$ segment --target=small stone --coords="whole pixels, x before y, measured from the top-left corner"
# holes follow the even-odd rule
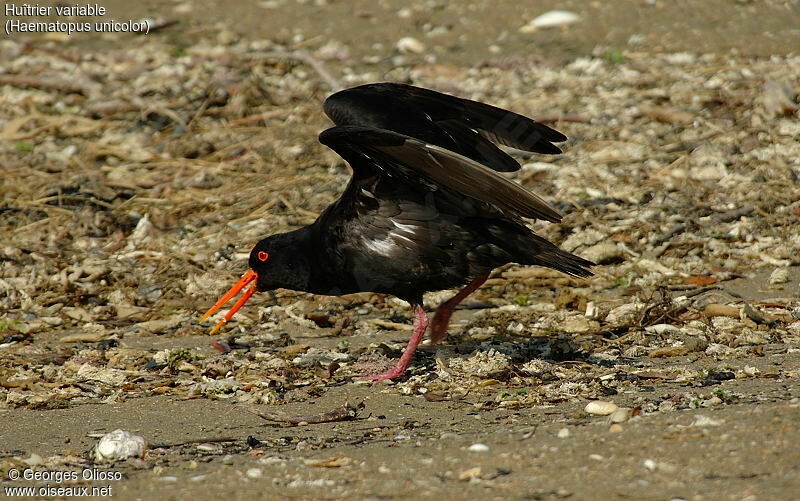
[[[26,459],[23,459],[22,462],[32,467],[41,465],[44,461],[42,457],[39,454],[35,453],[31,453],[30,457]]]
[[[564,332],[571,333],[583,333],[588,332],[600,326],[596,322],[584,316],[574,316],[565,319],[559,326]]]
[[[586,305],[585,314],[586,317],[592,319],[600,319],[600,311],[596,302],[594,301],[588,301]]]
[[[468,447],[468,450],[474,452],[486,452],[490,450],[488,446],[484,444],[480,443],[475,443]]]
[[[752,377],[755,376],[761,372],[758,368],[751,366],[745,366],[743,369],[743,373],[747,375]]]
[[[697,415],[694,419],[690,426],[701,427],[706,427],[719,426],[724,423],[720,420],[716,420],[707,416],[701,415]]]
[[[567,427],[560,429],[557,434],[557,437],[563,439],[568,438],[570,435],[570,431]]]
[[[250,478],[259,478],[263,476],[263,472],[261,468],[260,468],[252,467],[254,468],[249,468],[246,472],[246,476]]]
[[[618,408],[618,406],[612,402],[596,400],[588,403],[584,409],[586,413],[594,415],[603,416],[607,416],[615,412]]]
[[[673,464],[660,461],[655,461],[651,459],[648,459],[644,461],[645,468],[649,471],[654,472],[656,471],[666,473],[674,473],[678,468]]]
[[[715,303],[710,303],[704,307],[703,314],[708,317],[712,317],[723,316],[737,319],[740,318],[740,308],[734,306]]]
[[[617,423],[612,423],[609,428],[609,432],[614,433],[619,433],[623,431],[624,431],[624,428],[621,424]]]
[[[397,42],[396,47],[399,52],[404,53],[410,53],[419,54],[423,53],[426,49],[425,45],[418,40],[412,37],[403,37]]]
[[[458,479],[461,481],[468,481],[473,479],[480,478],[482,471],[480,467],[475,467],[462,471],[459,475]]]
[[[221,452],[222,449],[220,445],[216,444],[207,443],[203,443],[196,446],[197,450],[203,452]]]
[[[617,262],[624,260],[625,254],[624,250],[614,242],[606,241],[594,245],[582,251],[580,256],[597,264],[605,264]]]
[[[646,327],[645,326],[645,331],[649,333],[657,334],[662,335],[668,334],[669,335],[678,335],[684,333],[680,328],[670,324],[656,324]]]
[[[606,322],[612,326],[630,326],[635,324],[638,320],[645,305],[641,303],[626,303],[611,310],[606,317]]]

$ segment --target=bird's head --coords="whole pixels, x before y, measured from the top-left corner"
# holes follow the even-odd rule
[[[215,313],[226,303],[246,287],[244,294],[239,298],[220,322],[211,330],[212,334],[230,320],[255,292],[260,292],[283,288],[300,291],[307,290],[310,273],[310,267],[308,261],[308,229],[304,228],[293,232],[272,235],[258,242],[251,252],[249,258],[249,268],[235,285],[213,306],[202,316],[201,321],[205,320]]]

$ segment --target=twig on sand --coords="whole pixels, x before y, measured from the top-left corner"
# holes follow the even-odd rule
[[[277,109],[275,110],[271,110],[234,120],[230,121],[228,125],[237,126],[247,125],[264,120],[281,116],[286,115],[292,112],[292,110],[286,109]]]
[[[276,51],[259,53],[254,55],[256,58],[269,59],[292,59],[307,64],[326,82],[333,92],[343,89],[342,84],[334,77],[329,73],[322,63],[305,50],[296,50],[289,52],[280,52]]]
[[[584,115],[576,114],[556,114],[552,115],[546,115],[533,118],[536,122],[546,124],[550,123],[567,122],[587,123],[590,122],[590,118]]]
[[[5,84],[20,87],[29,87],[47,90],[52,90],[61,91],[69,93],[76,93],[86,95],[90,94],[84,86],[74,82],[61,79],[23,75],[0,75],[0,84]]]
[[[298,416],[287,416],[283,414],[263,411],[254,407],[246,407],[245,409],[254,414],[264,419],[271,421],[287,423],[292,425],[315,424],[351,420],[356,418],[365,405],[362,402],[357,405],[345,404],[341,407],[325,413],[316,415]]]

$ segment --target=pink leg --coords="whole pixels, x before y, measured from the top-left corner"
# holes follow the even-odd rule
[[[488,279],[489,275],[488,273],[475,279],[453,297],[439,306],[431,323],[431,331],[430,336],[431,342],[435,344],[445,338],[450,319],[457,305],[478,288]]]
[[[428,326],[428,318],[422,306],[414,303],[413,307],[415,314],[414,328],[413,333],[404,352],[395,367],[386,373],[365,377],[362,379],[374,381],[376,383],[389,379],[394,379],[403,376],[413,357],[418,345],[421,341]]]

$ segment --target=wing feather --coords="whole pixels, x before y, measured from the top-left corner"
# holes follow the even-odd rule
[[[552,143],[566,141],[566,136],[555,130],[519,114],[483,103],[409,85],[385,82],[359,86],[338,92],[328,97],[324,104],[324,111],[337,125],[364,126],[389,130],[422,140],[464,155],[497,171],[514,171],[519,169],[519,163],[496,146],[494,142],[522,150],[548,154],[561,153],[560,149]]]
[[[426,183],[444,187],[490,205],[507,214],[556,222],[561,221],[561,215],[544,200],[513,182],[473,160],[438,146],[388,130],[354,126],[332,127],[319,135],[319,141],[334,150],[348,162],[353,170],[355,179],[377,176],[389,176],[410,184]]]

